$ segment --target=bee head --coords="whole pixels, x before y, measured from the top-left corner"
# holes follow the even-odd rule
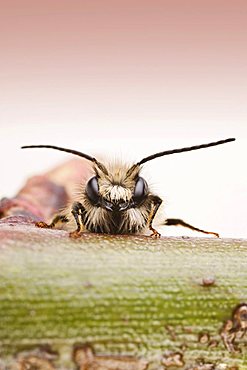
[[[120,212],[141,205],[148,195],[148,187],[147,183],[143,178],[139,176],[140,169],[140,165],[135,165],[129,168],[124,165],[111,165],[108,169],[104,166],[100,165],[100,169],[97,164],[94,166],[95,176],[90,179],[86,185],[85,192],[88,199],[92,205],[100,207],[112,212]]]

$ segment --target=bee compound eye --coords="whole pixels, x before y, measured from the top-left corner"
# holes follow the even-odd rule
[[[135,187],[133,197],[134,201],[137,203],[141,202],[145,197],[147,193],[148,189],[147,183],[142,177],[138,177]]]
[[[93,176],[88,182],[86,186],[86,193],[88,197],[91,201],[93,204],[97,204],[99,199],[99,188],[98,181],[96,176]]]

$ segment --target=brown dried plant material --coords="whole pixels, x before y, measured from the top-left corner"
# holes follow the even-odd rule
[[[204,364],[193,365],[190,367],[185,370],[216,370],[216,366],[214,364],[210,363],[202,363]]]
[[[219,345],[219,341],[215,339],[211,339],[208,344],[208,348],[215,348]]]
[[[207,344],[209,342],[210,338],[210,337],[209,333],[200,333],[198,339],[199,343],[203,344]]]
[[[233,342],[234,344],[235,338],[235,334],[232,330],[233,328],[233,324],[232,320],[227,320],[223,325],[223,326],[220,333],[221,337],[226,348],[229,352],[235,352],[235,348]]]
[[[55,370],[55,368],[51,362],[49,360],[38,357],[38,356],[31,355],[24,358],[21,358],[17,363],[13,370]]]
[[[73,360],[80,370],[146,370],[148,367],[148,362],[145,360],[136,358],[129,356],[116,356],[106,355],[104,356],[100,355],[96,355],[91,345],[83,344],[85,345],[75,345],[73,353]]]
[[[174,329],[175,328],[170,325],[166,325],[165,328],[168,334],[173,341],[177,340],[176,339],[176,334]]]
[[[163,365],[167,368],[172,367],[182,367],[186,364],[185,363],[183,359],[183,354],[179,352],[169,352],[164,354],[161,361],[162,365]]]
[[[16,360],[11,368],[11,370],[55,370],[55,368],[52,362],[58,358],[58,352],[52,350],[50,346],[48,345],[43,345],[39,347],[29,351],[26,351],[18,353],[17,360]]]
[[[247,330],[247,304],[245,303],[241,303],[234,308],[232,314],[232,318],[226,321],[223,326],[220,332],[221,337],[226,348],[229,352],[235,352],[240,351],[235,343],[236,339],[241,339],[246,334]]]
[[[217,362],[217,364],[209,363],[200,363],[197,365],[191,366],[193,367],[186,368],[186,370],[237,370],[240,368],[237,366],[229,366],[225,363],[223,363]]]

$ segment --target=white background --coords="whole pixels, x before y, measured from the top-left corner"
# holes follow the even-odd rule
[[[164,211],[167,217],[179,217],[194,225],[207,230],[219,232],[222,237],[247,237],[246,221],[247,217],[246,204],[246,131],[244,126],[234,124],[223,127],[215,122],[214,125],[201,124],[199,130],[197,122],[183,122],[183,126],[176,122],[165,123],[159,122],[127,122],[123,118],[107,119],[96,122],[90,121],[82,123],[79,118],[69,121],[68,117],[49,117],[50,112],[39,112],[36,117],[28,117],[29,104],[27,104],[26,113],[19,117],[20,123],[12,124],[19,119],[9,110],[6,114],[5,121],[12,116],[12,123],[1,127],[1,175],[0,191],[1,195],[10,197],[15,194],[29,176],[39,174],[69,158],[70,155],[47,149],[32,149],[21,150],[19,146],[33,144],[51,144],[79,150],[92,155],[99,155],[107,160],[112,158],[118,158],[131,163],[155,152],[175,148],[194,145],[231,137],[238,138],[235,142],[212,148],[160,158],[147,163],[144,167],[143,174],[151,185],[153,190],[164,199],[165,206]],[[162,234],[173,235],[193,235],[190,231],[184,229],[172,227],[165,230]],[[31,122],[35,118],[35,125]]]

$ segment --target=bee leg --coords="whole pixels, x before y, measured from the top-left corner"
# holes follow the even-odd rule
[[[182,226],[190,229],[195,231],[207,234],[210,234],[215,236],[219,238],[219,234],[215,232],[211,232],[200,229],[193,226],[187,223],[180,219],[167,218],[165,222],[165,225],[170,226]]]
[[[147,224],[149,228],[152,232],[152,233],[150,236],[153,238],[160,238],[161,234],[156,230],[152,227],[152,223],[155,216],[162,202],[162,200],[157,196],[151,196],[152,206],[148,219]]]
[[[42,222],[36,222],[35,225],[36,227],[45,228],[49,228],[51,229],[55,227],[59,222],[66,223],[69,221],[67,217],[64,215],[56,215],[50,224],[48,224],[44,222],[40,221]]]
[[[79,238],[81,235],[82,223],[79,218],[81,216],[82,219],[82,213],[84,212],[84,208],[80,202],[75,202],[72,206],[72,210],[71,212],[74,217],[75,220],[77,225],[77,229],[75,231],[71,232],[70,232],[69,236],[72,238]]]

